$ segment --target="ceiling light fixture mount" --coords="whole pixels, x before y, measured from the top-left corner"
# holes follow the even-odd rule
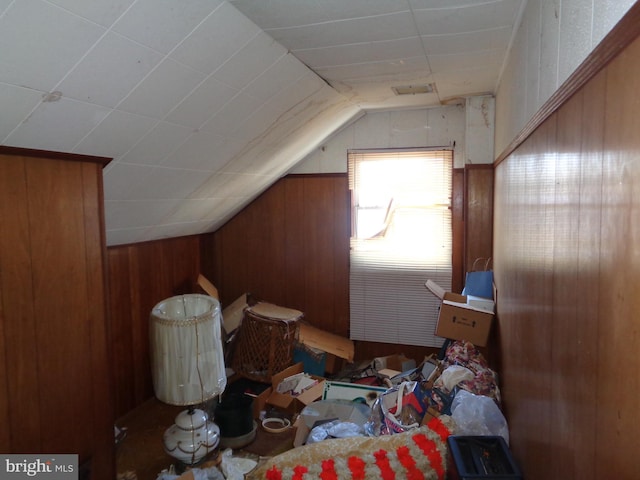
[[[429,83],[430,84],[413,85],[399,86],[391,87],[396,95],[410,95],[430,93],[435,93],[435,84]]]

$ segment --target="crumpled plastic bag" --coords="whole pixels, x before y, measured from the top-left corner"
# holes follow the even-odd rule
[[[335,420],[330,422],[319,425],[313,428],[307,437],[306,444],[310,444],[317,443],[326,439],[337,438],[345,438],[359,436],[364,436],[365,432],[363,427],[352,422],[348,422],[337,420]]]
[[[477,435],[502,436],[507,444],[509,444],[509,434],[507,421],[497,405],[493,399],[489,397],[481,395],[476,395],[465,390],[459,390],[456,394],[451,405],[452,417],[458,427],[456,431],[458,435],[472,436]]]

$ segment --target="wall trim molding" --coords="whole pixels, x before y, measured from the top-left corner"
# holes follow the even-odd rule
[[[636,2],[615,26],[574,72],[543,105],[529,121],[521,131],[494,161],[494,167],[504,160],[512,153],[543,123],[565,103],[572,96],[597,74],[640,35],[640,2]]]

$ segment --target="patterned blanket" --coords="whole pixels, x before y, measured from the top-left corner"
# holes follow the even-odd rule
[[[403,433],[373,437],[356,437],[326,440],[321,442],[296,448],[271,458],[264,464],[247,476],[248,479],[285,480],[338,480],[347,479],[360,480],[369,479],[398,480],[444,480],[447,463],[447,437],[453,433],[454,423],[449,416],[441,416],[430,420],[427,425]]]

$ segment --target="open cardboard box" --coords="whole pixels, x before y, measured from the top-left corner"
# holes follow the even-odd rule
[[[281,393],[277,392],[278,385],[285,379],[295,374],[303,372],[303,364],[300,362],[291,366],[272,376],[272,385],[254,399],[253,412],[255,418],[260,417],[260,412],[266,409],[267,405],[273,406],[286,413],[292,414],[298,413],[307,405],[321,398],[324,391],[324,386],[325,378],[313,375],[310,376],[319,382],[296,396],[286,393]]]
[[[467,296],[446,291],[432,280],[428,280],[425,285],[430,291],[442,300],[438,321],[435,334],[444,338],[468,341],[478,346],[486,346],[494,314],[490,311],[467,304]]]

